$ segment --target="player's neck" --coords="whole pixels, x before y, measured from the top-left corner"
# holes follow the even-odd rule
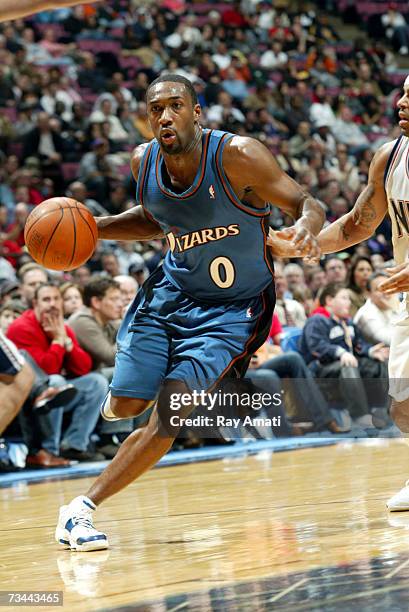
[[[197,173],[201,158],[202,152],[202,130],[200,126],[197,126],[194,137],[187,149],[176,155],[170,155],[163,152],[162,153],[168,175],[173,185],[180,187],[188,187],[192,184]]]

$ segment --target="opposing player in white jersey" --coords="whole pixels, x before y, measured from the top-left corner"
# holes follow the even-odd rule
[[[399,124],[402,134],[397,140],[384,144],[376,153],[371,163],[367,185],[351,211],[329,226],[321,231],[318,237],[318,243],[323,254],[341,251],[369,238],[380,224],[388,211],[391,219],[393,248],[396,266],[388,270],[390,277],[378,287],[386,294],[405,292],[400,313],[393,327],[390,349],[389,363],[390,393],[393,399],[391,413],[396,423],[403,433],[409,433],[409,75],[404,82],[403,93],[397,103],[400,119]],[[268,240],[275,256],[296,256],[294,249],[280,238],[290,238],[277,232]],[[387,506],[390,511],[409,510],[409,480],[405,487],[387,502]]]

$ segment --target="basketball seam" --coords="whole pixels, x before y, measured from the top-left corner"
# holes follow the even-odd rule
[[[57,206],[57,208],[46,213],[42,215],[32,223],[27,231],[27,233],[25,236],[25,243],[27,244],[29,240],[29,236],[33,228],[39,221],[43,220],[48,216],[58,211],[58,210],[62,210],[62,208]]]
[[[55,233],[63,218],[64,214],[64,207],[60,206],[61,216],[54,229],[49,239],[45,249],[43,253],[42,260],[41,259],[43,266],[44,264],[44,262],[47,251],[53,237]]]
[[[94,235],[94,233],[91,227],[91,226],[87,220],[82,214],[82,213],[81,209],[77,206],[78,202],[76,202],[76,207],[81,217],[87,225],[95,242],[97,241],[98,237]]]
[[[76,229],[76,225],[74,217],[72,208],[70,206],[69,209],[72,219],[74,236],[73,237],[73,242],[72,255],[70,260],[67,266],[71,266],[72,263],[75,255],[76,245],[76,233],[77,235]],[[77,210],[79,209],[76,206]]]

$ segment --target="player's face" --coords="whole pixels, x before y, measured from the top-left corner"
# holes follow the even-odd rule
[[[150,90],[147,102],[147,113],[154,134],[163,152],[169,155],[174,155],[182,153],[188,149],[194,139],[195,129],[200,113],[200,105],[193,106],[190,95],[185,86],[181,83],[164,82],[159,83]]]
[[[409,75],[404,82],[403,93],[402,97],[398,100],[397,105],[399,112],[399,125],[403,134],[406,136],[409,136]]]

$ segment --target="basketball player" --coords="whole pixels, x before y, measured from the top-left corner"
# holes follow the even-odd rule
[[[401,313],[394,326],[391,340],[389,362],[390,394],[393,398],[391,413],[398,427],[405,433],[409,433],[409,292],[409,224],[409,75],[403,84],[403,94],[397,103],[400,119],[399,124],[402,134],[398,139],[382,146],[375,155],[372,161],[369,173],[368,184],[359,197],[353,209],[319,234],[318,242],[323,254],[341,251],[369,238],[380,224],[388,211],[392,225],[392,239],[396,266],[388,270],[390,277],[378,287],[387,294],[406,292],[405,298],[401,305]],[[409,480],[407,485],[387,502],[387,506],[390,511],[409,510]],[[295,249],[286,245],[280,238],[288,238],[278,231],[271,241],[274,254],[278,256],[296,256]]]
[[[165,234],[170,248],[163,265],[145,282],[128,311],[118,334],[118,350],[111,390],[102,407],[102,415],[109,420],[138,416],[159,397],[147,425],[128,437],[111,463],[86,493],[61,508],[55,539],[63,546],[78,550],[91,550],[109,547],[106,535],[96,530],[92,523],[92,512],[100,503],[126,486],[155,464],[169,449],[177,432],[160,433],[169,411],[168,394],[175,391],[188,394],[193,385],[205,389],[225,376],[242,376],[249,360],[268,335],[275,301],[272,260],[267,247],[268,221],[271,201],[298,221],[287,232],[302,255],[317,257],[316,236],[322,227],[324,216],[322,206],[282,171],[268,150],[259,141],[219,131],[202,130],[199,123],[201,109],[191,82],[178,75],[165,75],[155,80],[147,90],[148,117],[156,139],[137,148],[133,154],[132,170],[137,183],[137,207],[120,215],[97,219],[100,239],[148,239]],[[189,404],[183,417],[194,408]]]
[[[38,12],[43,11],[63,8],[77,5],[84,4],[84,0],[1,0],[0,5],[0,22],[22,18]],[[92,0],[96,2],[100,0]]]

